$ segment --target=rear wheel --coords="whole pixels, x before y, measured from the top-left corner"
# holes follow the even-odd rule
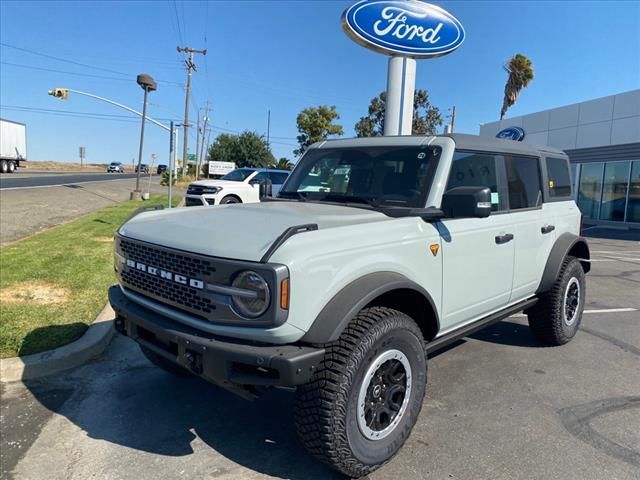
[[[242,203],[240,199],[234,196],[228,195],[229,196],[225,196],[221,201],[220,204],[229,204]]]
[[[5,160],[1,160],[0,163],[0,173],[7,173],[8,171],[8,162]]]
[[[426,353],[421,331],[414,321],[403,313],[387,308],[375,307],[363,310],[353,319],[337,341],[328,346],[323,361],[309,383],[298,388],[294,415],[298,435],[308,450],[316,457],[346,475],[361,477],[377,469],[394,456],[409,436],[421,409],[426,387]]]
[[[149,349],[145,347],[140,345],[140,349],[147,359],[156,366],[164,370],[173,375],[181,377],[188,377],[194,375],[184,368],[177,364],[168,360]]]
[[[13,161],[9,161],[8,164],[8,173],[14,173],[16,169],[16,166],[14,162]]]
[[[537,304],[527,312],[530,329],[533,335],[542,342],[549,345],[561,345],[570,341],[576,334],[580,325],[585,302],[586,284],[584,271],[579,260],[574,257],[567,257],[562,266],[559,275],[550,291],[543,294]]]

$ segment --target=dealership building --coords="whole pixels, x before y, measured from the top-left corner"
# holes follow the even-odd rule
[[[515,131],[524,136],[523,141],[534,144],[551,146],[564,150],[570,158],[576,194],[576,200],[587,224],[622,225],[640,228],[640,89],[618,94],[480,125],[480,136],[495,137],[506,128],[511,135]]]

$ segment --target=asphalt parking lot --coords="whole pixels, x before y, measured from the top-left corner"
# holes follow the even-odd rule
[[[427,398],[412,436],[396,458],[369,477],[373,480],[394,479],[510,479],[617,480],[640,479],[640,238],[621,240],[594,238],[590,240],[593,261],[587,284],[587,305],[581,330],[570,344],[555,348],[540,347],[531,337],[524,317],[514,316],[430,357]],[[130,340],[117,336],[103,357],[74,371],[40,381],[2,385],[0,476],[18,479],[166,479],[182,478],[205,479],[328,479],[340,477],[311,458],[297,442],[292,425],[292,393],[276,390],[254,402],[247,402],[196,379],[176,379],[149,364]]]

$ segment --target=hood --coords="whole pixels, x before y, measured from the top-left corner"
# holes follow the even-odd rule
[[[222,180],[201,180],[199,181],[195,181],[190,183],[190,185],[203,186],[217,186],[221,187],[228,186],[238,186],[244,184],[245,182],[236,181]]]
[[[212,207],[194,207],[163,210],[139,214],[121,227],[119,233],[126,237],[181,250],[212,256],[253,261],[259,261],[273,242],[287,228],[292,226],[316,223],[320,230],[358,224],[391,220],[387,216],[379,212],[359,208],[308,202],[268,202],[262,203],[223,205]],[[313,235],[313,231],[303,235]]]

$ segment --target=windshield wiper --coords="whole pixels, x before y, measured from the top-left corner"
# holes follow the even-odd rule
[[[376,199],[377,197],[370,196],[348,195],[337,194],[327,193],[327,194],[317,199],[320,200],[325,200],[348,203],[362,203],[371,206],[375,208],[380,208],[381,205],[379,203]]]
[[[293,198],[290,196],[294,195],[299,201],[305,202],[307,200],[307,196],[302,192],[298,191],[283,191],[281,190],[278,194],[278,196],[284,196],[287,198]]]

